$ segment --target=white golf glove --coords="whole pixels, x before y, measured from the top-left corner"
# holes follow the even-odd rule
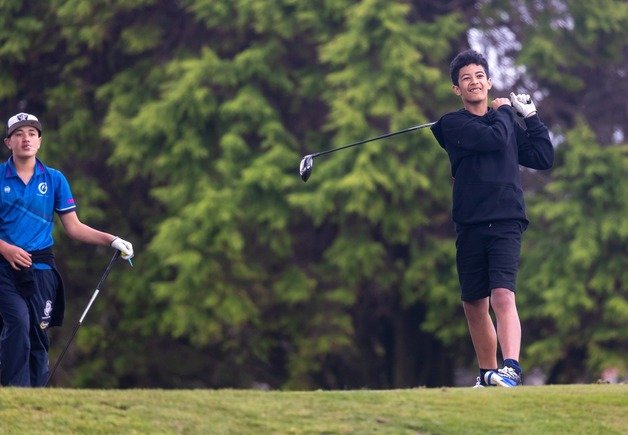
[[[133,247],[131,243],[120,238],[116,237],[111,243],[111,247],[115,248],[121,252],[121,257],[125,260],[129,260],[134,256]]]
[[[516,95],[511,91],[510,96],[511,103],[517,114],[521,117],[526,118],[533,115],[537,112],[534,104],[531,100],[529,94],[520,94]]]

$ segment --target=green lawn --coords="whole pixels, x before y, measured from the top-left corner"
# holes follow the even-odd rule
[[[295,433],[328,434],[337,433],[360,434],[491,434],[628,434],[628,385],[594,385],[534,386],[511,389],[493,388],[478,389],[466,388],[413,389],[378,391],[369,390],[294,392],[239,390],[141,390],[33,389],[0,388],[0,433],[32,434],[55,433],[123,433],[286,434]]]

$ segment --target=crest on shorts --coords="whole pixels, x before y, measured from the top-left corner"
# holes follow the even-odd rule
[[[42,330],[46,329],[49,325],[50,315],[53,309],[51,300],[47,300],[45,304],[44,312],[44,316],[43,316],[39,325],[39,326]]]

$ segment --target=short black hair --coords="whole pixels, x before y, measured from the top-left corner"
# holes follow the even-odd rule
[[[487,77],[490,78],[488,63],[484,56],[475,50],[469,49],[458,54],[452,61],[450,65],[450,74],[452,82],[454,85],[458,86],[458,78],[460,69],[471,64],[479,65],[483,67]]]

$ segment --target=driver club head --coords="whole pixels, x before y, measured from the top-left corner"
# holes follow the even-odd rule
[[[304,156],[300,163],[300,174],[303,181],[306,182],[309,178],[311,174],[313,165],[313,160],[312,155],[307,155],[305,156]]]

